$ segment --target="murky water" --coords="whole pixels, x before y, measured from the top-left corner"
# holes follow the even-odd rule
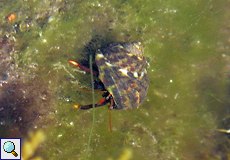
[[[14,4],[3,2],[1,16],[6,17],[1,23],[1,38],[6,36],[9,43],[15,50],[2,53],[13,57],[14,69],[4,69],[6,73],[0,73],[4,75],[9,74],[9,82],[24,82],[19,87],[30,93],[32,98],[36,103],[29,103],[30,108],[29,117],[32,110],[39,112],[40,118],[36,119],[26,131],[35,128],[43,128],[47,137],[37,154],[46,159],[99,159],[118,158],[126,148],[131,149],[133,159],[216,159],[223,159],[227,158],[228,149],[226,149],[227,138],[225,134],[217,131],[217,129],[227,129],[227,118],[229,114],[229,48],[229,26],[228,22],[229,12],[226,7],[230,2],[226,0],[218,1],[203,0],[185,1],[111,1],[45,1],[19,1]],[[75,109],[71,104],[91,104],[91,94],[80,91],[76,87],[80,87],[90,90],[90,74],[82,74],[80,70],[74,71],[75,67],[68,63],[69,58],[88,65],[88,56],[101,46],[112,41],[142,41],[145,50],[145,54],[149,63],[148,70],[150,78],[150,85],[146,99],[139,108],[127,111],[112,111],[112,122],[113,132],[110,134],[108,111],[107,106],[95,109],[95,123],[92,124],[93,110],[84,111]],[[16,20],[7,21],[7,16],[15,12]],[[87,144],[92,125],[94,126],[91,143]],[[100,99],[101,95],[97,93],[96,98]],[[20,77],[15,79],[16,72]],[[26,134],[23,129],[21,135]]]

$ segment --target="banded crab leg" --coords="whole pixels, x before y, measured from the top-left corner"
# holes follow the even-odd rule
[[[108,106],[109,110],[113,109],[114,105],[114,101],[112,97],[112,95],[107,92],[106,91],[103,95],[103,97],[105,97],[104,99],[100,99],[98,103],[96,105],[95,103],[95,108],[98,107],[104,106],[105,104],[110,103],[109,108]],[[93,104],[88,104],[90,105],[73,105],[74,107],[78,109],[87,110],[93,108]]]
[[[72,60],[69,60],[67,61],[76,66],[77,66],[85,71],[89,73],[91,73],[89,68],[86,67]],[[98,77],[99,73],[95,71],[93,71],[93,76],[94,76]]]
[[[90,69],[72,60],[69,60],[70,63],[76,66],[77,66],[82,69],[89,73],[91,73]],[[76,105],[74,104],[73,106],[78,109],[82,109],[85,110],[93,108],[93,104],[85,105]],[[95,108],[98,107],[102,106],[108,103],[109,102],[107,98],[107,101],[106,99],[102,99],[98,102],[100,103],[95,104]],[[94,85],[94,86],[98,86],[93,89],[100,89],[98,88],[102,89],[102,87],[97,87],[100,85],[102,85],[98,83],[100,82],[96,82],[95,80]],[[102,91],[98,91],[100,92],[104,92],[103,97],[107,97],[108,93],[109,92]],[[85,89],[77,88],[85,92],[92,93],[91,91],[83,90]],[[98,76],[98,72],[93,71],[93,75],[96,76]]]
[[[111,110],[114,108],[115,104],[113,98],[111,94],[110,94],[104,99],[102,99],[98,102],[100,103],[95,104],[95,108],[98,107],[103,106],[108,103],[110,102],[110,105],[108,106],[109,110],[109,120],[110,132],[112,132],[112,128],[111,115]],[[73,105],[74,107],[78,109],[87,110],[93,108],[93,104],[89,104],[91,105]]]
[[[87,110],[93,108],[93,104],[88,104],[90,105],[73,105],[74,107],[78,109]],[[104,105],[108,103],[109,102],[105,99],[101,99],[100,101],[99,99],[99,103],[95,104],[95,108],[98,107],[104,106]]]
[[[94,105],[95,108],[98,107],[104,106],[105,104],[110,103],[109,107],[108,105],[109,111],[109,119],[110,131],[112,132],[111,116],[111,112],[110,110],[114,108],[116,106],[113,99],[112,95],[107,91],[104,88],[104,94],[102,96],[105,98],[100,100],[99,101],[98,103]],[[87,110],[93,108],[93,104],[88,104],[90,105],[73,105],[74,107],[78,109]],[[90,69],[74,61],[70,60],[69,61],[69,62],[76,66],[77,66],[82,69],[89,73],[91,73]],[[99,73],[94,71],[93,74],[94,76],[98,77],[99,75]],[[80,89],[84,91],[86,90]],[[89,92],[91,91],[86,91]]]

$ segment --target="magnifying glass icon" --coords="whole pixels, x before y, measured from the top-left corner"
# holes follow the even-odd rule
[[[4,143],[3,147],[4,151],[8,153],[12,153],[16,158],[18,155],[15,151],[15,146],[13,142],[9,141],[8,141]]]

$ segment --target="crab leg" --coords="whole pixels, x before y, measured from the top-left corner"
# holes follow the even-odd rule
[[[73,105],[74,107],[78,109],[87,110],[93,108],[93,104],[88,104],[90,105]],[[100,103],[95,104],[95,108],[98,107],[104,106],[104,105],[108,103],[109,102],[105,99],[102,99],[98,102]]]
[[[72,63],[73,65],[77,66],[87,72],[90,73],[90,69],[72,60],[68,60],[68,62]],[[98,77],[99,73],[98,75],[98,72],[94,71],[93,74],[94,76]]]
[[[111,114],[111,109],[112,109],[114,105],[114,101],[113,98],[110,98],[110,104],[108,108],[109,108],[109,120],[110,132],[112,132],[112,127]],[[111,94],[108,95],[111,96]]]

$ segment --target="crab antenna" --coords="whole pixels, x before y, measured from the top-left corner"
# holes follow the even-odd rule
[[[89,136],[88,145],[88,146],[84,159],[87,159],[87,156],[90,149],[90,145],[92,136],[93,129],[95,121],[95,100],[94,89],[94,85],[93,81],[94,83],[93,76],[94,71],[93,73],[92,62],[92,55],[90,55],[90,72],[89,72],[91,75],[92,91],[92,95],[93,103],[92,105],[93,109],[93,120],[92,125]],[[73,63],[71,62],[73,61],[69,60],[70,63]]]
[[[87,90],[77,87],[76,88],[84,92],[91,93],[93,92],[88,90]],[[96,93],[104,93],[106,91],[93,91]]]
[[[110,132],[112,132],[112,128],[111,117],[111,110],[114,105],[114,101],[113,98],[110,98],[110,104],[108,108],[109,108],[109,120]],[[109,97],[111,97],[111,94],[109,94]]]
[[[112,132],[112,128],[111,119],[111,109],[109,109],[109,120],[110,132]]]

